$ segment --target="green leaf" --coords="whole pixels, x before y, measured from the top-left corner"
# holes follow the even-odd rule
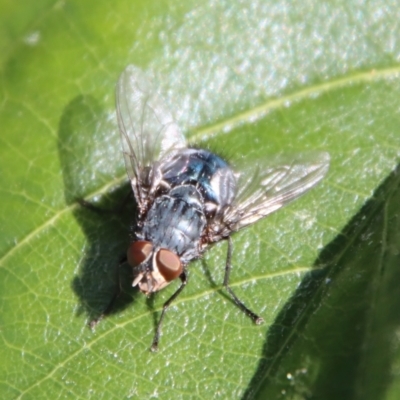
[[[361,6],[355,1],[318,2],[252,1],[186,1],[50,2],[45,0],[23,6],[3,0],[0,5],[0,86],[0,193],[0,281],[1,397],[5,399],[70,398],[255,398],[394,399],[400,397],[398,322],[399,292],[396,287],[399,261],[400,57],[399,29],[400,9],[390,0],[372,1]],[[129,226],[135,209],[129,206],[122,215],[95,213],[78,205],[77,198],[85,198],[104,208],[116,207],[129,191],[115,123],[114,86],[119,74],[129,63],[155,74],[168,105],[191,141],[233,159],[312,150],[330,151],[332,162],[327,178],[302,199],[233,237],[234,249],[231,283],[238,297],[267,321],[261,326],[254,326],[221,289],[227,245],[220,242],[190,268],[190,282],[166,315],[158,354],[148,352],[163,302],[177,289],[178,281],[149,299],[130,288],[131,271],[122,267],[124,294],[111,315],[90,332],[86,323],[101,312],[113,295],[115,266],[127,247]]]
[[[393,399],[398,397],[397,365],[399,353],[395,335],[400,322],[398,314],[400,299],[397,288],[400,271],[398,267],[400,250],[400,177],[398,166],[359,212],[330,244],[326,246],[315,263],[316,270],[309,273],[275,320],[275,327],[270,329],[264,349],[267,357],[259,362],[258,371],[246,396],[259,399],[278,398],[283,394],[289,398],[358,399]],[[283,353],[278,355],[269,349],[283,348]],[[301,334],[293,335],[294,330]]]

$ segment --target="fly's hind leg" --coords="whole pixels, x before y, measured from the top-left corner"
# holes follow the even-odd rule
[[[226,289],[232,298],[234,302],[246,315],[252,319],[254,323],[258,325],[264,322],[263,318],[260,317],[248,308],[245,305],[235,294],[232,290],[229,285],[229,281],[230,273],[232,268],[231,264],[232,250],[232,241],[230,237],[227,238],[228,244],[228,249],[225,269],[225,273],[224,280],[223,284]]]

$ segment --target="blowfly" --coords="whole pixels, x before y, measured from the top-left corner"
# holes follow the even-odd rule
[[[326,174],[329,164],[329,154],[324,152],[314,152],[301,154],[274,164],[267,160],[251,160],[241,171],[236,171],[224,160],[210,151],[190,147],[174,120],[171,113],[152,82],[143,71],[130,64],[120,76],[116,90],[116,105],[118,122],[126,168],[137,205],[137,213],[131,240],[125,260],[134,270],[133,286],[137,286],[144,294],[149,295],[162,289],[176,279],[180,279],[180,287],[164,304],[156,329],[151,349],[157,351],[163,319],[168,308],[188,283],[188,264],[201,256],[210,245],[223,240],[227,241],[227,254],[223,284],[237,306],[258,325],[263,319],[249,309],[233,292],[229,285],[232,249],[231,235],[277,210],[306,192],[318,183]]]

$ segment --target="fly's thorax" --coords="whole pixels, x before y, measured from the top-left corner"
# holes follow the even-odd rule
[[[149,294],[160,290],[182,274],[184,267],[179,256],[168,249],[160,248],[155,248],[151,242],[141,240],[131,243],[127,252],[127,257],[128,263],[138,272],[131,286],[138,285],[140,290],[145,294]]]
[[[185,265],[191,260],[199,256],[201,251],[201,239],[206,223],[206,218],[203,210],[204,206],[202,197],[196,187],[191,185],[182,185],[171,189],[168,193],[156,198],[147,213],[136,235],[139,240],[132,242],[128,249],[127,256],[128,263],[136,270],[136,276],[133,282],[133,286],[138,285],[140,290],[147,295],[160,290],[182,274]]]
[[[157,197],[147,213],[139,232],[137,232],[137,236],[152,243],[155,248],[162,248],[171,250],[175,254],[179,255],[185,264],[191,260],[199,256],[200,240],[205,228],[207,222],[205,214],[202,196],[195,186],[191,185],[181,185],[170,190],[167,194]]]

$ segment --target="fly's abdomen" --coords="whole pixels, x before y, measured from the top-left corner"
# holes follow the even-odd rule
[[[200,239],[206,224],[206,219],[203,211],[202,198],[198,191],[194,186],[188,185],[183,185],[172,189],[168,194],[158,197],[154,202],[147,215],[143,225],[142,234],[144,239],[153,243],[155,247],[168,249],[179,255],[184,262],[199,256]]]
[[[235,178],[231,169],[227,163],[218,156],[208,151],[199,149],[185,149],[178,152],[169,160],[162,165],[162,173],[163,179],[172,187],[176,187],[180,185],[194,185],[198,189],[202,196],[205,203],[212,203],[219,207],[223,207],[230,204],[235,196],[236,186]]]

